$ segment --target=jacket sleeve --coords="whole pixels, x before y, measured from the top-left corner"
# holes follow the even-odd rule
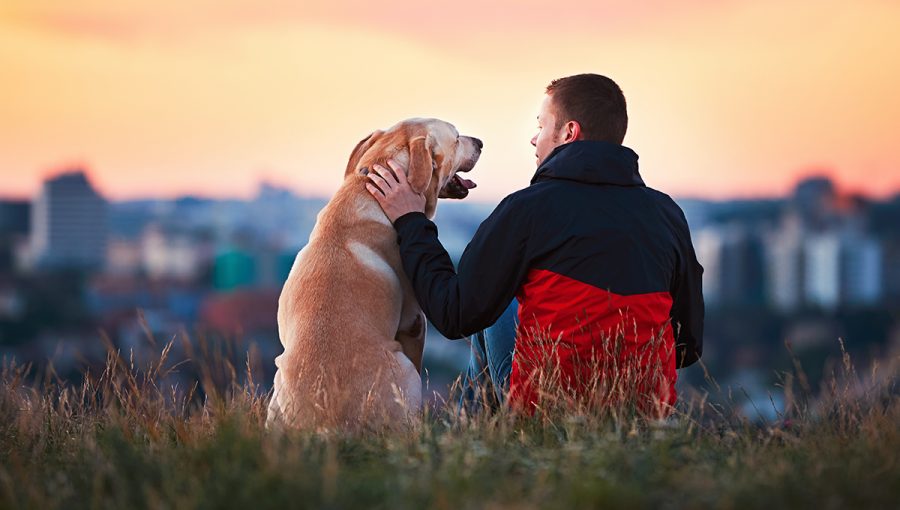
[[[703,268],[697,260],[691,240],[688,224],[679,208],[678,213],[679,218],[677,231],[678,243],[678,265],[672,287],[673,304],[671,315],[675,334],[676,368],[683,368],[695,363],[702,356],[704,315],[704,302],[702,292],[702,280]]]
[[[508,196],[481,225],[462,255],[457,273],[447,252],[438,239],[437,227],[421,213],[408,213],[395,221],[403,267],[410,280],[419,303],[429,320],[446,338],[455,339],[470,335],[493,324],[509,304],[524,279],[527,268],[526,246],[528,222],[523,216],[527,211],[518,210]]]

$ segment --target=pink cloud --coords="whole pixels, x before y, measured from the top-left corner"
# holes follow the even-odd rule
[[[570,33],[591,34],[618,33],[651,24],[726,9],[737,1],[692,0],[677,2],[654,0],[628,3],[610,0],[586,0],[569,2],[563,6],[549,5],[546,1],[523,0],[459,0],[439,4],[417,1],[396,1],[361,3],[356,0],[307,1],[269,0],[236,3],[202,0],[186,3],[172,0],[149,3],[135,0],[85,0],[77,4],[35,0],[6,0],[11,2],[12,18],[20,23],[69,35],[131,40],[136,37],[191,37],[211,31],[288,27],[306,24],[321,24],[343,26],[359,26],[434,42],[437,38],[444,44],[465,43],[467,38],[492,34],[530,35],[537,41],[551,39],[556,35]]]

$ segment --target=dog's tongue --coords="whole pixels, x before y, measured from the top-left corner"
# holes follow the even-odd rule
[[[478,186],[477,185],[474,181],[473,181],[460,177],[457,174],[457,177],[460,183],[467,189],[472,189]]]

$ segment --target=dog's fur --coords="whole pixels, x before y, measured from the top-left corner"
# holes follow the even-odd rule
[[[360,141],[350,156],[342,187],[320,213],[307,245],[298,254],[279,298],[278,317],[279,335],[285,351],[277,357],[274,390],[268,409],[267,426],[277,425],[314,430],[352,430],[406,427],[421,407],[421,368],[426,322],[401,263],[396,232],[376,200],[366,191],[367,173],[375,163],[386,167],[387,160],[393,158],[407,168],[410,187],[426,196],[425,214],[433,218],[438,197],[463,198],[471,185],[454,174],[471,170],[480,155],[481,141],[460,135],[452,125],[436,119],[412,119],[401,122],[386,131],[377,131]]]

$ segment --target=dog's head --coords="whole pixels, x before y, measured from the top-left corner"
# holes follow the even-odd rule
[[[481,153],[482,143],[478,138],[461,136],[453,125],[437,119],[408,119],[397,124],[385,131],[376,131],[359,142],[351,155],[345,174],[345,179],[351,176],[365,175],[375,163],[387,167],[386,161],[393,158],[408,169],[407,177],[411,187],[426,197],[425,212],[429,217],[433,216],[438,198],[465,198],[475,183],[456,174],[472,170]]]

